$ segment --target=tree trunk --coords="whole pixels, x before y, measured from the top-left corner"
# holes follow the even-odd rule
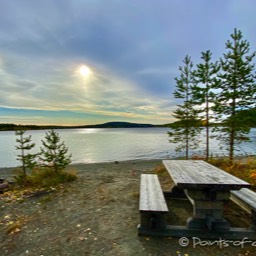
[[[208,95],[209,87],[208,89],[208,84],[207,82],[206,89],[207,87],[206,102],[206,160],[210,159],[209,158],[209,99]]]
[[[230,134],[230,138],[229,153],[229,161],[231,165],[233,163],[234,155],[234,142],[235,134],[233,126],[231,129],[232,129]]]

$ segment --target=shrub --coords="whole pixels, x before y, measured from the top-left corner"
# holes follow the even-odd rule
[[[62,184],[68,182],[74,181],[77,177],[77,176],[74,170],[62,170],[57,172],[53,172],[51,168],[47,168],[35,169],[34,169],[29,177],[29,181],[31,185],[38,187],[53,187],[59,184]]]
[[[26,182],[24,182],[24,179],[23,174],[21,169],[17,169],[15,170],[16,174],[14,177],[16,184],[20,186],[30,187],[43,188],[48,188],[56,186],[60,184],[61,184],[73,181],[77,178],[76,171],[72,169],[57,171],[59,172],[53,172],[51,168],[41,168],[37,167],[32,170],[31,173],[26,176]]]

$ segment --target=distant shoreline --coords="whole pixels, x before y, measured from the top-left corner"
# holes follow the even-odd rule
[[[39,130],[64,129],[72,129],[93,128],[149,128],[164,127],[168,127],[167,123],[162,125],[144,124],[139,123],[121,122],[107,122],[107,123],[91,125],[82,125],[74,126],[54,125],[24,125],[16,124],[0,123],[0,131],[5,131],[26,130]]]
[[[102,128],[106,129],[121,128],[170,128],[175,127],[175,122],[173,123],[155,125],[153,124],[142,124],[138,123],[122,122],[109,122],[107,123],[91,125],[66,126],[64,125],[24,125],[9,123],[0,123],[0,132],[2,131],[6,131],[27,130],[43,130],[62,129],[79,129]],[[221,124],[212,124],[211,127],[221,126]],[[251,126],[250,128],[256,128],[255,126]],[[202,128],[204,127],[203,125]]]

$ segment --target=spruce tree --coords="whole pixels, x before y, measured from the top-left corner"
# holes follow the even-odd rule
[[[53,168],[55,172],[57,172],[63,169],[68,166],[71,162],[71,154],[68,154],[68,149],[65,145],[64,142],[60,142],[60,137],[58,133],[53,130],[48,131],[45,136],[45,142],[43,139],[42,142],[43,146],[41,147],[40,158],[44,165],[48,167]]]
[[[21,162],[21,166],[24,178],[26,179],[27,175],[27,171],[31,170],[35,167],[37,154],[32,154],[27,152],[34,148],[35,144],[33,143],[31,143],[31,135],[27,137],[24,137],[25,131],[26,130],[20,130],[15,132],[16,136],[19,136],[19,139],[16,139],[16,142],[20,144],[17,147],[16,145],[16,149],[20,151],[20,153],[17,158],[17,160]]]
[[[248,41],[243,39],[242,32],[234,28],[234,32],[231,36],[231,40],[226,41],[226,47],[227,51],[220,60],[221,67],[221,71],[219,75],[221,82],[219,87],[220,91],[216,100],[215,112],[219,115],[219,121],[224,125],[218,128],[221,133],[220,139],[227,143],[229,152],[229,158],[231,162],[233,161],[235,146],[245,140],[249,140],[248,135],[250,129],[238,113],[241,110],[249,109],[255,106],[255,96],[256,92],[255,79],[256,78],[254,68],[255,66],[252,62],[256,52],[250,53],[250,45]]]
[[[179,68],[180,74],[179,78],[175,78],[176,84],[176,89],[174,93],[175,98],[183,100],[182,104],[178,105],[178,108],[174,111],[173,116],[178,120],[176,123],[177,125],[172,127],[172,130],[168,132],[170,137],[170,142],[177,143],[176,150],[178,152],[185,150],[185,156],[187,160],[189,157],[189,149],[195,149],[198,145],[199,142],[198,135],[201,132],[200,123],[198,112],[192,99],[193,93],[192,89],[194,84],[193,71],[192,72],[193,65],[191,57],[187,55],[183,60],[184,66]]]
[[[210,146],[209,139],[210,139],[209,132],[210,122],[212,118],[211,114],[211,110],[215,97],[215,90],[219,85],[219,79],[217,79],[217,74],[220,68],[218,62],[212,62],[212,55],[211,51],[207,50],[206,52],[201,52],[201,58],[203,62],[197,65],[197,69],[194,72],[195,85],[193,88],[193,102],[199,106],[202,114],[203,114],[205,119],[203,123],[205,127],[206,131],[206,158],[208,161],[209,155],[209,144]]]

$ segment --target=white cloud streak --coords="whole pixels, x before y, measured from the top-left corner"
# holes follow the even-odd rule
[[[58,68],[58,62],[52,62],[49,68],[49,61],[46,61],[45,67],[40,63],[45,74],[49,74],[44,78],[31,80],[9,73],[2,67],[0,71],[2,85],[0,88],[0,104],[2,107],[22,109],[41,110],[50,110],[55,111],[60,110],[64,110],[124,118],[147,120],[153,119],[159,122],[167,119],[168,108],[161,109],[161,103],[166,101],[155,98],[139,89],[138,85],[128,80],[122,79],[103,67],[91,66],[92,73],[88,78],[84,78],[76,73],[79,63],[71,63],[67,60],[62,62]],[[56,73],[46,72],[52,68],[56,70]],[[55,79],[55,81],[50,80],[52,75]]]

